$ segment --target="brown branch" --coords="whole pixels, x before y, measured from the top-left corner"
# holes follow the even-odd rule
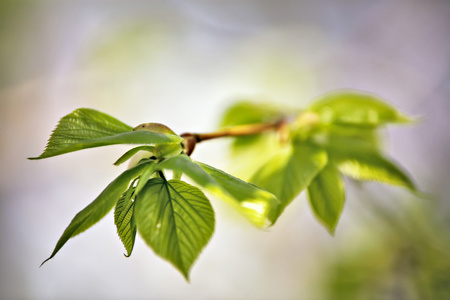
[[[217,138],[237,136],[243,136],[256,134],[271,130],[278,130],[287,124],[287,122],[284,118],[276,121],[272,122],[252,124],[240,125],[224,129],[216,132],[208,133],[184,133],[180,135],[184,140],[185,153],[190,156],[194,150],[197,143],[208,140]]]

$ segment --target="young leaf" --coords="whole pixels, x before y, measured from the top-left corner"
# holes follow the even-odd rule
[[[163,169],[167,169],[178,172],[182,172],[190,178],[196,183],[201,186],[205,188],[213,188],[217,187],[217,182],[202,169],[198,164],[194,162],[191,158],[184,154],[180,154],[180,155],[169,158],[165,160],[158,164],[157,169],[161,170]]]
[[[226,110],[223,116],[221,123],[221,127],[225,127],[239,125],[259,123],[268,122],[276,120],[280,118],[284,115],[281,110],[274,106],[267,104],[263,103],[259,103],[247,101],[242,101],[234,104]]]
[[[52,134],[43,153],[38,157],[34,157],[29,159],[41,159],[89,148],[117,144],[152,144],[181,143],[183,139],[175,135],[170,135],[144,131],[132,131],[131,127],[123,123],[108,115],[92,109],[81,108],[62,118]]]
[[[252,184],[239,179],[209,165],[198,162],[198,163],[217,183],[220,187],[220,194],[213,190],[212,193],[219,197],[229,201],[237,210],[241,212],[252,222],[259,227],[268,227],[274,224],[277,216],[279,201],[274,195]]]
[[[389,123],[407,123],[411,121],[410,118],[403,114],[374,95],[353,91],[343,91],[339,90],[325,95],[318,99],[308,110],[317,113],[320,117],[321,123],[330,124],[338,124],[362,126],[373,127]]]
[[[331,147],[333,148],[329,148],[329,155],[331,160],[336,163],[340,171],[344,174],[360,180],[370,180],[405,187],[413,191],[417,191],[415,184],[403,170],[394,163],[385,158],[377,151],[371,149],[357,148]]]
[[[175,180],[167,181],[161,178],[155,178],[150,180],[141,192],[136,200],[135,216],[138,231],[147,244],[153,249],[155,253],[173,264],[184,276],[188,280],[191,267],[204,247],[210,239],[214,231],[215,221],[214,212],[209,201],[199,189],[181,181]]]
[[[140,151],[145,151],[149,153],[149,154],[153,152],[154,148],[153,146],[140,146],[133,148],[128,151],[119,158],[114,164],[114,165],[118,166],[132,157],[137,153]]]
[[[128,254],[123,254],[128,258],[131,254],[134,246],[136,233],[136,227],[134,215],[134,205],[135,193],[134,180],[128,189],[122,196],[118,201],[115,207],[114,216],[114,220],[117,230],[119,236]]]
[[[41,265],[50,259],[54,257],[57,253],[69,239],[81,233],[89,228],[100,220],[110,211],[127,188],[131,180],[139,176],[146,166],[142,164],[135,167],[124,172],[108,185],[98,197],[74,217],[68,227],[67,227],[58,241],[50,257],[45,260]]]
[[[51,149],[47,148],[39,157],[29,158],[32,159],[41,159],[63,154],[84,149],[118,144],[172,144],[181,143],[182,139],[180,137],[172,135],[164,135],[162,134],[144,131],[132,131],[90,140],[84,140],[71,144],[70,143],[60,144],[60,147],[55,147]]]
[[[309,198],[309,202],[313,212],[317,219],[324,225],[331,235],[334,235],[335,229],[337,225],[345,203],[345,191],[344,182],[340,173],[334,166],[328,164],[313,180],[307,189]]]
[[[250,180],[254,184],[274,194],[281,201],[276,217],[280,215],[286,206],[302,191],[307,187],[316,175],[320,172],[327,162],[327,153],[322,149],[317,147],[301,144],[294,144],[290,147],[287,147],[277,154],[259,169]]]
[[[140,176],[139,179],[138,183],[135,189],[135,194],[138,195],[139,193],[145,185],[150,178],[153,173],[155,172],[157,164],[156,161],[151,162],[147,163],[146,162],[146,167]]]
[[[280,109],[272,105],[265,103],[259,103],[247,101],[242,101],[236,103],[227,109],[222,118],[220,126],[225,127],[240,125],[260,123],[275,121],[285,116]],[[255,134],[246,136],[234,137],[232,147],[236,154],[242,150],[254,145],[264,143],[268,135]]]
[[[224,172],[207,165],[193,161],[191,158],[185,155],[180,155],[166,160],[159,164],[157,168],[168,169],[184,173],[196,183],[204,188],[212,194],[231,203],[253,223],[260,227],[267,227],[272,225],[276,220],[279,203],[275,196],[270,193],[259,188],[252,184],[243,181]]]

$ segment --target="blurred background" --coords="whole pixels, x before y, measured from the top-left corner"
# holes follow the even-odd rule
[[[0,1],[0,168],[0,298],[5,299],[450,299],[450,134],[450,3],[444,0],[416,1],[403,0],[359,1],[180,1]],[[145,122],[162,122],[177,132],[208,132],[216,129],[222,112],[236,100],[244,98],[302,108],[317,96],[335,88],[352,88],[377,94],[407,114],[423,118],[422,122],[412,126],[397,126],[385,130],[385,151],[408,170],[423,191],[431,195],[428,199],[419,198],[402,189],[373,183],[357,184],[347,180],[347,203],[335,236],[331,237],[313,217],[303,194],[291,204],[275,226],[266,231],[258,230],[219,199],[211,199],[216,212],[216,232],[192,269],[190,284],[169,264],[159,258],[138,238],[131,258],[123,258],[124,249],[118,238],[111,213],[87,232],[69,241],[53,260],[39,268],[74,215],[94,199],[124,169],[111,164],[129,147],[121,146],[93,149],[40,161],[29,161],[25,158],[41,154],[52,130],[62,116],[79,107],[90,107],[106,112],[132,126]],[[233,168],[226,150],[229,140],[199,144],[192,158],[229,171]]]

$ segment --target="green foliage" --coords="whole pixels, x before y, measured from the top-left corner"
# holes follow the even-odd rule
[[[274,224],[276,220],[280,203],[278,199],[272,194],[254,185],[239,179],[211,166],[201,163],[198,164],[217,182],[217,189],[212,189],[210,192],[226,200],[230,203],[253,223],[257,226],[263,228],[268,227]]]
[[[314,214],[321,223],[326,227],[333,236],[345,203],[345,189],[344,182],[340,173],[333,164],[328,164],[314,179],[308,187],[309,201]]]
[[[309,110],[318,114],[320,118],[320,122],[326,124],[337,124],[346,125],[374,127],[390,123],[406,123],[411,122],[409,118],[384,102],[380,101],[378,97],[368,94],[350,91],[337,91],[327,94],[317,100],[314,104],[310,106]]]
[[[133,148],[128,151],[119,158],[114,164],[114,165],[118,166],[131,158],[140,151],[147,152],[148,152],[149,157],[150,157],[154,150],[154,147],[152,146],[140,146]]]
[[[56,254],[69,239],[81,233],[89,228],[100,220],[110,211],[127,188],[131,180],[139,176],[145,167],[145,163],[134,167],[124,172],[106,187],[104,191],[90,204],[75,216],[58,241],[53,252],[49,258],[45,260],[42,264],[55,256]]]
[[[212,236],[215,224],[214,212],[209,201],[199,189],[179,180],[173,180],[167,181],[163,178],[155,178],[150,180],[140,194],[136,202],[136,220],[138,231],[147,244],[160,256],[170,262],[188,279],[191,266]]]
[[[144,131],[132,131],[131,127],[104,113],[92,109],[80,108],[62,118],[51,136],[43,153],[39,157],[29,158],[32,159],[41,159],[89,148],[118,144],[168,144],[179,143],[183,140],[175,135],[166,134]]]
[[[242,101],[236,103],[228,108],[225,112],[220,123],[220,127],[230,127],[238,125],[253,124],[268,122],[280,119],[285,116],[284,112],[279,108],[273,105],[266,103],[256,103],[249,101]],[[260,145],[265,143],[270,136],[267,134],[253,134],[251,135],[235,137],[232,144],[232,149],[237,155],[240,151],[245,150],[254,145]]]
[[[91,109],[81,108],[62,118],[52,134],[45,150],[40,156],[30,159],[40,159],[88,148],[116,144],[138,144],[119,158],[114,164],[119,165],[130,159],[129,169],[120,175],[90,204],[75,216],[58,241],[52,254],[46,261],[54,256],[69,239],[89,228],[102,218],[115,206],[114,219],[118,234],[129,257],[132,252],[137,231],[156,254],[169,261],[188,279],[192,265],[213,234],[215,222],[213,210],[209,201],[200,189],[181,181],[184,175],[205,191],[229,203],[251,222],[261,228],[272,226],[286,208],[302,191],[307,190],[311,209],[318,220],[333,236],[345,204],[345,189],[342,174],[361,180],[371,180],[403,187],[415,192],[417,188],[405,171],[382,153],[377,132],[380,127],[389,123],[407,123],[410,119],[373,95],[358,92],[338,91],[324,96],[304,111],[286,110],[274,106],[248,102],[237,103],[227,110],[221,122],[222,127],[253,124],[265,126],[246,127],[245,134],[239,134],[239,127],[232,127],[232,149],[237,156],[245,149],[254,151],[253,159],[246,160],[248,166],[260,165],[247,182],[208,165],[193,160],[184,152],[188,142],[161,123],[144,123],[133,128],[106,114]],[[187,134],[194,143],[201,141],[200,135]],[[166,179],[165,170],[171,171],[174,176],[170,181]]]
[[[286,206],[302,191],[306,188],[327,163],[327,155],[325,151],[317,147],[300,144],[294,144],[287,146],[271,159],[257,171],[250,181],[256,185],[262,187],[277,196],[281,203],[276,214],[277,219]]]
[[[129,188],[121,197],[118,201],[115,207],[114,215],[114,219],[117,229],[118,234],[127,252],[126,257],[130,256],[133,249],[135,240],[136,232],[136,227],[134,213],[134,203],[136,192],[136,188],[134,185],[135,179],[131,184]]]

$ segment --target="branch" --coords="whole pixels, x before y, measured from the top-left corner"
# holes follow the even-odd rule
[[[184,133],[179,136],[184,137],[184,145],[186,154],[190,156],[194,150],[197,143],[208,140],[213,139],[225,137],[232,137],[241,136],[252,135],[260,133],[271,130],[277,131],[287,125],[287,120],[281,119],[276,121],[264,123],[250,124],[244,125],[240,125],[228,128],[218,131],[210,133]]]

